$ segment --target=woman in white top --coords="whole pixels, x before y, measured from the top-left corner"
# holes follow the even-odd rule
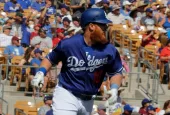
[[[129,18],[128,23],[129,27],[130,27],[135,30],[138,30],[140,27],[140,19],[142,18],[138,17],[137,16],[137,11],[138,13],[137,9],[134,9],[134,11],[133,9],[129,15],[131,17]]]

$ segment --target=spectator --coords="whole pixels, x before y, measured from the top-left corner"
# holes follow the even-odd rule
[[[163,110],[165,110],[166,111],[170,109],[170,100],[168,100],[164,103]]]
[[[40,108],[38,112],[38,115],[46,115],[46,114],[50,109],[51,111],[52,100],[52,96],[50,95],[46,96],[44,98],[44,103],[45,105],[41,107]]]
[[[129,104],[126,104],[124,107],[124,111],[122,115],[131,115],[133,111],[134,107],[133,109]]]
[[[6,2],[4,6],[4,11],[7,12],[15,12],[20,9],[20,5],[18,4],[16,0],[11,0],[7,2]]]
[[[71,20],[69,20],[66,16],[63,20],[63,26],[65,31],[66,31],[70,28]]]
[[[158,23],[162,21],[162,20],[166,18],[165,14],[166,8],[167,7],[163,5],[159,5],[159,7],[157,8],[159,12],[155,14],[156,20],[157,18]]]
[[[66,17],[70,20],[72,21],[72,17],[69,12],[70,8],[69,10],[69,7],[64,4],[61,4],[59,8],[61,9],[59,11],[61,12],[59,14],[62,20]]]
[[[69,38],[75,34],[75,28],[74,27],[70,27],[67,31],[66,35],[67,34],[65,37],[65,38]]]
[[[141,19],[141,25],[150,26],[156,26],[157,24],[157,20],[154,16],[153,18],[153,10],[151,8],[147,8],[146,11],[146,16]]]
[[[95,4],[91,7],[94,8],[102,8],[102,0],[95,0]]]
[[[120,7],[116,5],[114,7],[113,5],[112,13],[111,11],[108,15],[108,19],[112,21],[113,24],[125,24],[125,19],[123,15],[121,14],[120,13]]]
[[[30,9],[31,7],[31,1],[29,0],[17,0],[17,3],[20,4],[21,8],[24,9]]]
[[[103,7],[102,8],[105,12],[107,15],[110,11],[111,13],[111,8],[109,4],[110,4],[109,0],[102,0],[102,5]]]
[[[52,43],[53,41],[53,47],[55,47],[63,38],[64,40],[64,29],[60,28],[57,28],[56,32],[57,34],[56,38],[53,38]]]
[[[160,26],[161,26],[167,30],[168,31],[170,31],[170,20],[169,22],[170,18],[170,11],[166,13],[166,18],[162,19],[161,23],[160,21]]]
[[[142,106],[139,111],[140,114],[143,115],[147,115],[147,108],[150,104],[151,102],[152,101],[146,98],[142,100]]]
[[[150,104],[147,108],[147,115],[156,115],[156,108],[155,108],[151,105]]]
[[[9,45],[11,45],[12,36],[10,36],[10,32],[12,28],[11,26],[4,26],[3,28],[3,32],[4,33],[0,34],[0,45],[1,47],[5,47]]]
[[[170,59],[170,40],[168,40],[166,45],[167,46],[163,48],[160,54],[160,59],[163,63],[164,61],[164,73],[166,73],[163,78],[163,81],[162,82],[166,84],[167,83],[169,82],[169,66],[168,62]]]
[[[167,2],[166,13],[169,11],[170,11],[170,1]]]
[[[46,2],[46,6],[47,10],[46,15],[52,15],[56,14],[56,9],[52,6],[52,2],[50,0]]]
[[[40,11],[45,5],[45,3],[41,0],[35,0],[37,1],[33,3],[31,7],[35,10],[39,12],[40,12]]]
[[[73,26],[75,29],[75,33],[79,33],[82,29],[80,25],[80,18],[78,17],[73,17]]]
[[[102,104],[98,105],[98,109],[97,107],[98,111],[98,115],[107,115],[106,112],[106,107]]]
[[[20,56],[24,55],[24,50],[22,46],[20,46],[19,39],[19,38],[15,36],[13,37],[12,38],[12,42],[11,40],[12,44],[13,45],[9,45],[5,48],[4,53],[6,55],[10,55],[10,59],[11,59],[15,56]]]
[[[52,35],[51,26],[49,21],[49,17],[46,17],[44,23],[42,27],[46,32],[47,37],[51,38],[51,40],[53,36]]]
[[[128,21],[129,27],[130,27],[135,30],[139,30],[140,26],[140,22],[141,18],[137,16],[137,11],[138,13],[137,9],[135,9],[131,11],[129,15],[130,17]]]
[[[35,37],[31,40],[31,44],[35,42],[33,41],[41,41],[40,45],[40,49],[51,49],[52,47],[52,39],[46,36],[46,31],[42,29],[40,29],[38,34],[40,35]]]
[[[125,0],[123,3],[123,6],[121,10],[120,8],[120,13],[126,18],[124,19],[128,19],[129,18],[129,14],[131,10],[131,3],[129,1]]]
[[[38,33],[41,26],[42,25],[38,24],[34,26],[34,30],[35,31],[31,32],[30,39],[31,41],[33,37],[38,36]]]
[[[86,3],[85,0],[71,0],[70,5],[69,7],[73,10],[73,14],[76,12],[81,12],[81,13],[85,11],[85,8],[84,7]]]

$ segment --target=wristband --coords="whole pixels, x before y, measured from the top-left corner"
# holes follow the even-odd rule
[[[44,72],[42,73],[46,76],[47,71],[46,68],[42,67],[41,68],[40,66],[39,71]]]
[[[116,84],[111,84],[110,88],[113,89],[119,89],[119,86]]]

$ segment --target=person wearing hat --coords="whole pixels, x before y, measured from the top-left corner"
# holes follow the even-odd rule
[[[32,3],[31,8],[39,12],[40,12],[43,7],[45,7],[45,3],[41,0],[36,0],[36,1]]]
[[[70,21],[68,17],[65,17],[63,20],[63,26],[65,30],[68,30],[69,29],[72,22],[71,23],[71,19]]]
[[[105,12],[107,15],[110,11],[111,13],[112,7],[111,9],[109,0],[102,0],[102,5],[103,7],[102,8]]]
[[[144,99],[143,99],[141,103],[142,105],[142,106],[139,111],[140,114],[143,115],[147,115],[147,108],[150,104],[152,101],[146,98]]]
[[[58,16],[62,18],[60,19],[63,20],[66,16],[71,22],[72,20],[72,15],[71,17],[69,10],[70,12],[70,8],[65,4],[60,4],[59,8],[61,9],[59,10],[60,12]]]
[[[12,27],[10,26],[5,26],[7,25],[3,26],[2,31],[3,29],[3,33],[0,34],[0,39],[1,37],[0,41],[0,45],[1,47],[5,47],[12,44],[11,43],[12,36],[10,36],[10,34]]]
[[[64,39],[64,29],[61,28],[57,28],[56,31],[56,37],[52,39],[53,45],[54,48],[60,41]]]
[[[38,33],[41,26],[40,24],[36,24],[38,25],[34,25],[34,31],[32,33],[31,31],[30,40],[32,40],[32,38],[35,38],[33,37],[38,36]]]
[[[147,108],[147,115],[155,115],[156,113],[156,108],[155,108],[151,105],[150,104]]]
[[[94,8],[102,8],[102,0],[95,0],[95,4],[91,7]]]
[[[44,105],[41,107],[40,108],[38,111],[38,115],[46,115],[46,114],[50,109],[51,111],[52,99],[53,98],[52,95],[46,95],[45,94],[44,98],[43,102],[44,100]]]
[[[69,38],[73,36],[74,34],[75,36],[75,28],[73,27],[71,27],[67,30],[65,38]]]
[[[129,18],[129,14],[131,10],[131,7],[132,3],[131,3],[127,0],[123,1],[123,2],[122,6],[123,5],[121,9],[120,8],[120,13],[126,18],[124,19],[128,19]]]
[[[133,111],[134,108],[132,107],[128,104],[127,103],[124,107],[124,113],[123,111],[122,115],[131,115]]]
[[[129,27],[130,27],[135,30],[139,30],[141,24],[140,23],[141,18],[137,16],[138,11],[137,8],[136,8],[132,10],[129,15],[131,17],[128,19],[128,23]]]
[[[111,11],[108,15],[108,19],[112,21],[113,24],[125,24],[125,19],[123,15],[121,14],[120,13],[120,7],[118,5],[114,5],[112,8],[112,13]]]
[[[80,17],[73,17],[73,24],[72,22],[74,29],[75,27],[75,33],[79,33],[82,29],[80,25]]]
[[[165,17],[166,19],[166,13],[165,15],[166,8],[167,7],[163,5],[159,5],[157,8],[158,12],[155,14],[156,20],[157,18],[158,23],[162,21]]]
[[[146,12],[146,16],[141,18],[141,25],[148,26],[149,25],[150,26],[154,26],[158,25],[157,20],[153,15],[153,10],[150,8],[148,8],[144,11]]]
[[[46,32],[47,31],[41,28],[38,33],[38,36],[37,36],[33,38],[32,37],[31,43],[34,43],[34,41],[40,41],[41,42],[40,45],[40,49],[51,49],[53,45],[52,44],[52,39],[48,37],[47,38]]]
[[[22,46],[20,45],[19,38],[15,36],[13,36],[11,42],[12,44],[7,46],[4,51],[4,54],[10,56],[10,60],[11,59],[15,56],[20,56],[24,55],[24,50]]]

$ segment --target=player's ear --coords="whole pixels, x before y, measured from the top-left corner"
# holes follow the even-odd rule
[[[88,27],[90,32],[94,32],[94,31],[96,28],[94,24],[90,23]]]

